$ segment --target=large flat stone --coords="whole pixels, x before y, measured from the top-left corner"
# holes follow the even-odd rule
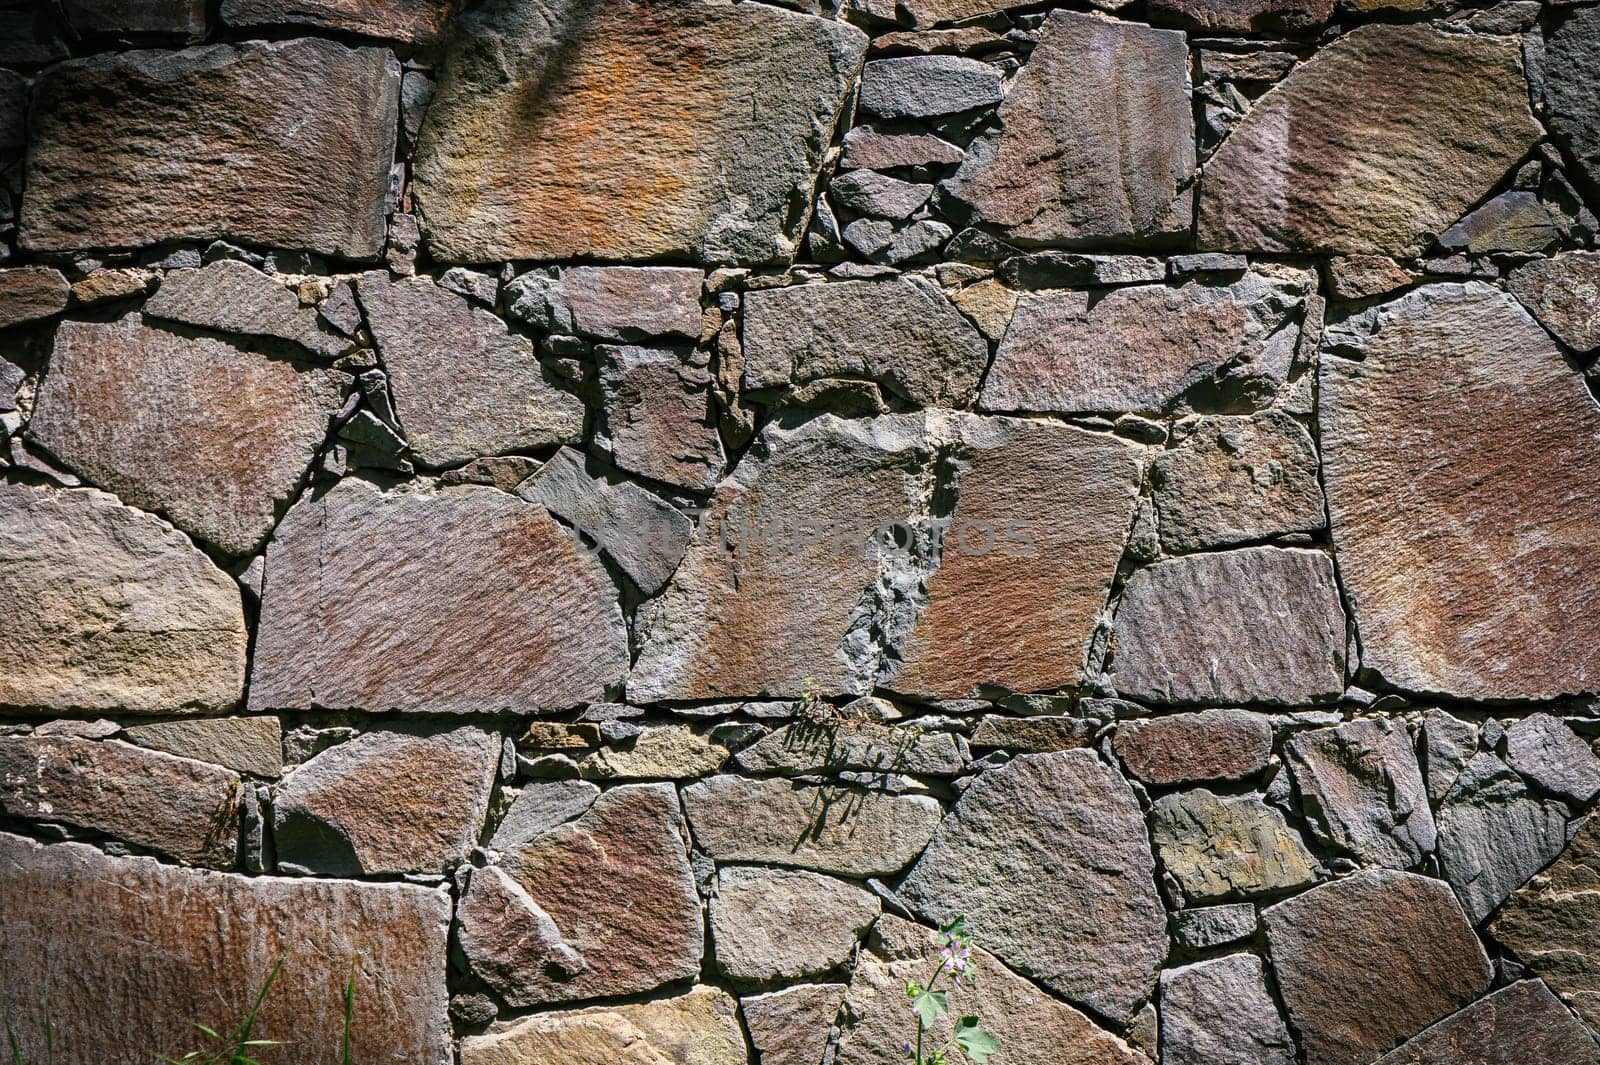
[[[1527,980],[1502,988],[1428,1029],[1381,1059],[1375,1065],[1600,1065],[1600,1050],[1592,1036],[1539,980]]]
[[[60,326],[28,434],[64,465],[132,505],[162,513],[183,530],[234,555],[258,550],[301,482],[328,434],[330,416],[339,409],[347,377],[337,372],[300,365],[210,337],[186,336],[144,324],[136,313],[110,322],[66,322]]]
[[[1164,971],[1161,978],[1160,1034],[1163,1065],[1295,1065],[1296,1047],[1265,985],[1262,960],[1250,954],[1235,954]]]
[[[1412,739],[1404,723],[1391,718],[1370,718],[1297,734],[1285,744],[1284,755],[1302,800],[1306,818],[1322,843],[1355,856],[1364,863],[1400,869],[1413,868],[1436,846],[1436,828]]]
[[[158,290],[141,308],[146,317],[173,321],[222,332],[287,340],[324,359],[336,359],[349,345],[349,341],[321,327],[315,308],[302,305],[297,295],[288,286],[244,262],[222,258],[201,269],[178,269],[163,275]]]
[[[1359,356],[1322,358],[1319,417],[1333,538],[1362,645],[1362,664],[1399,688],[1473,699],[1539,699],[1600,689],[1600,644],[1588,637],[1600,624],[1600,569],[1594,566],[1594,530],[1600,521],[1600,485],[1587,472],[1600,456],[1600,409],[1547,336],[1511,296],[1481,283],[1430,285],[1329,329],[1324,352]]]
[[[706,262],[770,263],[792,257],[827,142],[865,51],[866,35],[848,25],[759,5],[667,4],[617,5],[596,0],[558,0],[537,4],[496,0],[456,20],[455,36],[418,142],[415,190],[426,237],[436,259],[455,262],[592,257],[617,260],[687,257]]]
[[[1151,835],[1164,868],[1191,903],[1207,903],[1233,898],[1248,898],[1271,895],[1306,886],[1316,881],[1316,865],[1297,830],[1289,826],[1283,814],[1263,801],[1259,795],[1218,796],[1204,788],[1163,796],[1152,805]]]
[[[874,894],[848,883],[811,872],[750,867],[725,867],[719,871],[715,894],[710,901],[709,916],[718,969],[740,983],[794,982],[839,969],[848,961],[859,940],[879,914],[880,903]]]
[[[1164,912],[1154,882],[1155,869],[1142,813],[1131,788],[1090,751],[1076,750],[1023,756],[980,776],[966,791],[898,892],[923,917],[940,923],[964,914],[975,938],[1009,966],[1073,1002],[1123,1022],[1150,992],[1168,947]]]
[[[385,199],[398,125],[399,63],[385,49],[350,49],[330,41],[304,39],[202,47],[176,52],[139,51],[104,54],[54,65],[35,84],[20,242],[33,251],[136,247],[173,240],[229,239],[349,258],[375,258],[383,249]]]
[[[1547,982],[1591,1027],[1600,1025],[1600,893],[1595,890],[1600,874],[1600,819],[1585,819],[1559,859],[1512,894],[1490,926],[1494,938]]]
[[[94,490],[61,491],[16,484],[0,484],[0,661],[0,706],[68,711],[107,711],[142,714],[227,710],[239,701],[243,687],[247,637],[238,585],[165,521],[120,504],[114,497]]]
[[[1424,24],[1360,26],[1321,50],[1260,99],[1206,164],[1196,226],[1201,247],[1240,252],[1418,255],[1440,233],[1493,188],[1538,140],[1541,128],[1531,115],[1519,41],[1514,39],[1451,33]]]
[[[187,758],[191,758],[262,777],[277,777],[282,769],[282,728],[277,716],[196,718],[129,726],[123,730],[123,736],[128,742]]]
[[[1547,713],[1537,713],[1521,719],[1506,729],[1505,746],[1507,760],[1512,768],[1548,792],[1566,799],[1580,808],[1600,793],[1600,761],[1588,743],[1563,721]]]
[[[627,644],[617,590],[598,560],[580,551],[572,536],[539,507],[487,486],[385,491],[348,477],[330,491],[306,497],[286,516],[267,551],[264,594],[249,703],[255,710],[313,707],[443,713],[555,709],[600,700],[627,669]]]
[[[1590,183],[1600,184],[1600,88],[1594,76],[1595,64],[1600,61],[1600,11],[1578,7],[1550,32],[1546,41],[1543,80],[1551,128],[1572,152]]]
[[[255,29],[305,26],[313,30],[333,30],[417,44],[431,43],[441,36],[454,7],[452,0],[224,0],[219,11],[226,25]]]
[[[742,1065],[747,1061],[746,1046],[738,1018],[738,1001],[722,990],[701,986],[678,998],[536,1015],[489,1034],[464,1038],[461,1048],[461,1065],[530,1065],[559,1062],[568,1065]]]
[[[1535,799],[1518,777],[1494,756],[1483,752],[1469,762],[1441,803],[1438,818],[1440,864],[1471,922],[1479,925],[1516,889],[1556,858],[1566,846],[1567,810],[1559,803]]]
[[[363,1060],[445,1065],[453,1060],[445,981],[450,899],[445,893],[407,885],[239,877],[176,868],[140,858],[112,858],[84,845],[47,846],[0,833],[0,988],[27,1060],[44,1060],[43,972],[72,975],[49,981],[49,1011],[58,1061],[124,1060],[132,1047],[182,1051],[199,1044],[195,1021],[223,1030],[243,1017],[277,963],[283,963],[260,1012],[253,1035],[287,1042],[268,1049],[282,1065],[320,1065],[339,1046],[344,1030],[343,994],[354,963],[355,982],[351,1042]]]

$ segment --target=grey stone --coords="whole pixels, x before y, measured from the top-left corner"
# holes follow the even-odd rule
[[[123,734],[129,742],[182,757],[208,762],[241,772],[263,777],[278,777],[282,768],[282,731],[279,719],[271,716],[254,717],[201,718],[129,726]]]
[[[549,331],[572,332],[608,341],[639,341],[660,338],[697,339],[701,330],[701,290],[705,275],[702,270],[680,267],[577,266],[564,269],[557,277],[541,271],[519,277],[506,286],[510,313]]]
[[[1437,832],[1413,744],[1404,723],[1391,718],[1358,719],[1333,727],[1295,734],[1284,747],[1285,759],[1292,771],[1309,824],[1323,844],[1348,852],[1366,863],[1401,869],[1414,867],[1434,848]]]
[[[246,263],[223,258],[199,270],[176,270],[165,274],[157,291],[141,308],[148,317],[169,320],[224,332],[287,340],[324,359],[336,359],[349,345],[348,341],[320,328],[315,310],[302,305],[292,290]]]
[[[60,719],[43,723],[30,731],[35,737],[62,736],[86,739],[103,739],[115,736],[122,731],[121,726],[109,719],[101,718],[92,720]]]
[[[0,70],[0,152],[9,152],[26,146],[26,115],[29,93],[27,80],[21,75],[8,70]]]
[[[1513,271],[1509,279],[1509,289],[1540,322],[1561,341],[1580,352],[1590,352],[1600,347],[1600,253],[1580,250],[1533,261]]]
[[[452,267],[439,276],[438,285],[493,309],[498,301],[499,281],[496,277],[463,267]]]
[[[953,777],[961,771],[964,763],[951,732],[928,732],[874,724],[815,725],[804,723],[786,725],[739,753],[734,762],[741,771],[792,773],[858,771]]]
[[[712,382],[708,368],[686,349],[674,349],[600,345],[595,350],[607,432],[613,461],[621,469],[687,489],[704,491],[713,488],[727,464],[712,405]]]
[[[998,276],[1011,286],[1028,289],[1046,289],[1101,285],[1122,285],[1141,282],[1159,282],[1167,277],[1167,268],[1159,258],[1133,255],[1098,255],[1050,250],[1008,257],[1000,265]]]
[[[740,1008],[752,1044],[760,1056],[761,1065],[817,1065],[829,1040],[830,1030],[844,1000],[847,988],[845,984],[806,984],[760,995],[742,997]]]
[[[795,982],[839,969],[848,961],[859,940],[879,914],[880,904],[872,893],[839,880],[804,871],[737,867],[721,869],[708,911],[718,970],[739,983]]]
[[[1258,795],[1218,796],[1203,788],[1164,796],[1153,805],[1150,834],[1165,870],[1174,878],[1189,901],[1199,903],[1276,894],[1315,882],[1317,868],[1298,831],[1288,825],[1282,813],[1266,804]]]
[[[597,785],[579,780],[531,783],[522,789],[503,816],[490,841],[490,847],[497,850],[512,850],[561,824],[579,817],[592,806],[601,793]]]
[[[1127,722],[1117,729],[1112,747],[1131,775],[1147,784],[1162,786],[1199,782],[1241,780],[1256,775],[1266,767],[1272,751],[1272,731],[1270,721],[1263,715],[1235,710],[1210,710],[1197,713],[1176,714]]]
[[[835,203],[855,213],[896,220],[907,219],[928,201],[934,190],[932,184],[907,182],[869,170],[852,170],[834,178],[829,184],[828,190]]]
[[[929,118],[973,110],[999,103],[1003,96],[999,68],[978,60],[948,55],[924,55],[873,60],[864,66],[858,106],[868,113],[885,119]]]
[[[862,168],[876,170],[958,164],[966,154],[961,148],[930,133],[904,133],[878,129],[870,125],[856,125],[848,131],[843,140],[840,167],[846,170]]]
[[[1506,757],[1511,767],[1547,791],[1581,805],[1589,802],[1600,790],[1600,761],[1586,742],[1577,736],[1564,722],[1545,713],[1538,713],[1517,721],[1506,729]]]
[[[1598,1065],[1600,1054],[1593,1037],[1539,980],[1527,980],[1502,988],[1445,1019],[1378,1060],[1377,1065]]]
[[[1560,233],[1554,219],[1534,191],[1510,190],[1495,197],[1466,215],[1440,235],[1439,246],[1447,251],[1463,251],[1475,255],[1499,252],[1535,253],[1551,250],[1560,242]]]
[[[1442,800],[1464,768],[1478,751],[1478,729],[1469,723],[1455,718],[1442,710],[1430,709],[1423,714],[1422,737],[1423,768],[1429,799],[1436,804]]]
[[[1543,82],[1551,128],[1573,154],[1591,184],[1600,184],[1600,86],[1596,85],[1593,73],[1596,62],[1600,60],[1600,11],[1579,7],[1552,29],[1545,42],[1543,62]]]
[[[1172,915],[1172,931],[1178,943],[1190,950],[1203,951],[1253,938],[1257,928],[1257,919],[1254,905],[1250,903],[1235,903],[1179,910]]]
[[[1477,754],[1467,765],[1440,806],[1438,818],[1440,862],[1449,881],[1473,925],[1483,922],[1510,894],[1559,855],[1566,845],[1567,813],[1561,804],[1532,798],[1520,779],[1492,754]]]
[[[1161,977],[1160,1040],[1162,1065],[1295,1065],[1297,1057],[1293,1039],[1266,988],[1262,960],[1250,954],[1235,954],[1165,971]]]

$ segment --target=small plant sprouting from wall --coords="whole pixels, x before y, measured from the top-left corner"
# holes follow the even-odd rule
[[[939,928],[933,940],[939,945],[938,963],[925,985],[914,981],[907,981],[905,992],[910,1001],[916,1024],[914,1043],[908,1042],[905,1048],[912,1065],[953,1065],[952,1053],[958,1052],[976,1065],[983,1065],[1000,1047],[999,1038],[982,1027],[981,1018],[973,1013],[955,1018],[950,1038],[934,1050],[925,1048],[929,1033],[940,1019],[951,1012],[949,998],[950,990],[961,991],[975,989],[977,980],[971,956],[971,938],[962,915]],[[949,987],[940,987],[941,980],[948,980]]]

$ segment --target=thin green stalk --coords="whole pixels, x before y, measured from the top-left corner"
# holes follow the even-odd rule
[[[352,1027],[356,971],[356,963],[353,958],[344,993],[344,1008],[341,1065],[352,1065]]]
[[[253,1065],[245,1051],[246,1047],[252,1045],[251,1036],[259,1013],[269,992],[283,965],[281,957],[274,966],[239,1029],[230,1065]]]
[[[19,1039],[11,1022],[8,1011],[3,1011],[0,1015],[4,1020],[4,1027],[10,1049],[13,1065],[25,1065]]]

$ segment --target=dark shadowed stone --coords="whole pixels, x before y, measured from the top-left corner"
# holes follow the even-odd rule
[[[1580,352],[1588,353],[1600,347],[1600,252],[1569,252],[1547,259],[1540,259],[1519,268],[1510,275],[1509,289],[1545,327],[1564,343]]]
[[[1236,954],[1168,970],[1161,975],[1160,1041],[1162,1065],[1296,1065],[1296,1048],[1272,998],[1266,990],[1262,960],[1250,954]]]
[[[440,712],[527,711],[562,708],[598,700],[627,670],[627,642],[616,589],[598,561],[580,550],[570,534],[541,508],[489,487],[403,488],[387,493],[348,477],[331,490],[304,499],[286,515],[267,551],[264,594],[249,703],[254,710],[313,707]]]
[[[1567,145],[1592,184],[1600,185],[1600,84],[1595,77],[1596,64],[1600,62],[1600,10],[1584,7],[1574,11],[1548,34],[1544,51],[1544,86],[1551,128]]]
[[[1600,1065],[1600,1051],[1592,1035],[1578,1022],[1541,981],[1528,980],[1500,989],[1428,1029],[1380,1060],[1375,1065]]]
[[[68,23],[77,34],[86,35],[122,33],[172,35],[196,40],[206,33],[207,0],[62,0],[60,7]]]
[[[829,1040],[829,1033],[846,993],[845,984],[807,984],[788,988],[767,994],[743,997],[740,1001],[740,1010],[762,1065],[817,1065]]]
[[[1361,640],[1363,665],[1399,688],[1476,699],[1542,699],[1600,689],[1600,644],[1589,636],[1600,627],[1600,568],[1594,565],[1595,528],[1600,524],[1600,482],[1588,474],[1600,456],[1600,408],[1548,337],[1511,296],[1481,283],[1429,285],[1329,329],[1324,352],[1359,356],[1361,360],[1325,356],[1321,361],[1319,423],[1333,538]]]
[[[1210,417],[1179,423],[1176,433],[1183,434],[1176,447],[1157,454],[1151,473],[1162,541],[1168,551],[1181,553],[1263,539],[1286,533],[1320,530],[1325,522],[1317,454],[1309,433],[1296,420],[1276,411],[1245,417]]]
[[[46,69],[35,84],[21,242],[32,251],[135,247],[172,240],[223,238],[350,258],[375,258],[383,248],[385,200],[398,123],[399,63],[384,49],[348,49],[333,41],[307,40],[208,46],[176,52],[134,51],[75,60]]]
[[[476,845],[498,766],[501,743],[497,735],[469,727],[433,735],[385,731],[368,732],[323,752],[293,772],[275,794],[273,806],[276,848],[280,866],[297,871],[339,876],[444,872]]]
[[[1494,938],[1548,983],[1591,1027],[1600,1024],[1600,889],[1600,819],[1591,818],[1583,822],[1559,859],[1515,892],[1490,926]]]
[[[595,351],[611,457],[619,468],[649,478],[693,490],[710,490],[721,476],[726,461],[711,401],[711,375],[701,356],[687,349],[600,345]]]
[[[183,757],[207,762],[263,777],[277,777],[282,770],[282,731],[279,719],[271,716],[255,717],[199,718],[130,726],[122,733],[129,742]]]
[[[577,442],[583,433],[584,406],[577,397],[554,388],[539,361],[532,341],[508,331],[502,320],[422,276],[393,282],[383,273],[364,274],[356,289],[391,382],[396,411],[415,456],[430,466],[454,465],[484,454]]]
[[[1265,910],[1263,915],[1280,992],[1300,1041],[1307,1065],[1361,1065],[1476,998],[1490,985],[1491,966],[1447,885],[1437,880],[1389,870],[1369,870],[1316,888]]]
[[[330,415],[339,409],[346,376],[242,349],[220,339],[182,335],[143,324],[135,313],[108,323],[66,322],[60,327],[29,430],[30,437],[68,467],[131,504],[160,512],[181,528],[235,555],[257,551],[312,463],[327,434]]]
[[[1319,552],[1261,547],[1192,556],[1157,563],[1137,572],[1128,582],[1117,611],[1114,640],[1113,679],[1120,694],[1156,703],[1236,704],[1250,702],[1281,705],[1330,701],[1344,689],[1345,621],[1329,557]]]
[[[580,817],[542,833],[504,853],[500,865],[473,869],[458,912],[458,938],[471,970],[514,1008],[648,991],[699,974],[703,940],[700,905],[687,855],[677,797],[670,785],[623,785],[607,791]]]
[[[724,990],[699,985],[681,997],[571,1011],[556,1011],[532,1016],[495,1031],[462,1039],[460,1065],[529,1065],[559,1062],[563,1065],[735,1065],[747,1065],[747,1048],[738,1017],[738,1001]]]
[[[989,355],[980,333],[934,288],[903,280],[793,286],[746,294],[743,330],[745,363],[744,385],[747,390],[777,388],[823,378],[860,375],[873,378],[897,395],[923,406],[963,407],[971,404]]]
[[[1520,779],[1494,756],[1486,753],[1473,757],[1441,804],[1438,817],[1440,862],[1470,921],[1475,925],[1487,918],[1512,892],[1559,855],[1566,845],[1567,811],[1561,804],[1532,798]]]
[[[236,859],[238,775],[214,766],[111,740],[106,742],[64,737],[0,737],[0,813],[13,818],[56,822],[101,833],[190,864],[231,869]]]
[[[374,37],[416,43],[430,43],[440,36],[455,5],[452,0],[223,0],[220,10],[223,22],[228,25],[255,29],[297,26],[354,33]]]
[[[795,982],[841,968],[849,959],[859,939],[880,912],[878,897],[851,884],[806,871],[737,867],[720,870],[708,911],[718,969],[737,983]]]
[[[1218,796],[1205,789],[1166,795],[1154,804],[1150,832],[1165,870],[1175,879],[1189,901],[1199,903],[1278,893],[1315,882],[1317,868],[1298,831],[1288,825],[1282,813],[1266,804],[1258,795]]]
[[[796,773],[854,771],[939,776],[954,776],[960,772],[964,764],[953,735],[947,732],[924,732],[866,723],[833,727],[804,724],[786,725],[739,752],[734,762],[741,771]]]
[[[976,938],[1009,965],[1070,1000],[1109,1018],[1126,1021],[1151,989],[1168,946],[1143,817],[1131,787],[1087,750],[1018,756],[999,770],[984,773],[968,788],[898,892],[920,914],[939,923],[965,914]]]
[[[126,1061],[130,1047],[176,1048],[198,1044],[195,1021],[225,1029],[241,1019],[277,964],[283,963],[260,1010],[254,1037],[288,1042],[268,1049],[282,1065],[318,1065],[340,1044],[345,1031],[344,990],[354,971],[354,1009],[348,1034],[362,1060],[447,1065],[452,1061],[445,980],[450,898],[446,893],[407,885],[239,877],[174,868],[141,858],[113,858],[75,843],[45,847],[13,836],[0,835],[0,991],[27,1060],[44,1060],[44,1009],[48,1009],[59,1061]],[[50,980],[48,1008],[41,1004],[42,973],[72,973],[72,979]]]
[[[851,877],[895,875],[924,849],[939,823],[941,809],[937,801],[924,795],[895,795],[846,787],[809,787],[778,779],[755,780],[733,776],[715,776],[683,789],[684,806],[697,844],[719,862],[758,862],[802,868]]]
[[[158,291],[141,307],[145,315],[224,332],[283,339],[296,344],[325,359],[336,359],[349,345],[349,341],[319,327],[316,309],[301,305],[299,298],[287,286],[245,263],[223,258],[200,270],[186,269],[171,271],[162,278]]]
[[[66,308],[70,291],[70,287],[61,272],[53,267],[41,266],[24,266],[0,269],[0,329],[54,316]]]
[[[1561,235],[1553,217],[1535,192],[1524,190],[1510,190],[1488,201],[1448,228],[1439,238],[1439,245],[1447,251],[1464,252],[1475,255],[1496,252],[1536,253],[1552,249],[1559,243]]]
[[[1412,740],[1403,720],[1363,719],[1295,735],[1285,745],[1284,753],[1301,797],[1306,819],[1323,844],[1351,853],[1365,863],[1403,869],[1413,867],[1435,847],[1436,829]]]
[[[1149,13],[1152,20],[1204,31],[1234,33],[1267,32],[1303,33],[1314,30],[1329,20],[1334,10],[1334,0],[1152,0]]]
[[[149,714],[228,710],[239,701],[243,686],[247,637],[238,585],[165,521],[120,504],[114,497],[94,490],[58,490],[15,484],[0,484],[0,662],[0,707]]]
[[[1451,33],[1426,25],[1362,25],[1326,47],[1261,98],[1206,164],[1197,219],[1200,247],[1243,252],[1370,253],[1413,256],[1497,184],[1539,138],[1540,130],[1530,111],[1518,40]]]
[[[1027,244],[1075,243],[1173,237],[1189,231],[1193,196],[1187,187],[1195,164],[1188,53],[1183,34],[1066,11],[1053,11],[1039,31],[1039,42],[998,111],[999,127],[972,145],[958,173],[945,185],[950,194],[970,208],[976,219],[1000,228],[1010,241]]]
[[[1173,934],[1178,943],[1191,950],[1201,951],[1252,938],[1257,928],[1256,907],[1249,902],[1185,909],[1172,914]]]
[[[985,1028],[1001,1037],[1003,1049],[994,1061],[1008,1065],[1149,1065],[1149,1059],[1100,1027],[1078,1010],[1055,999],[1007,968],[997,956],[975,947],[970,962],[978,982],[951,995],[951,1005],[957,1014],[973,1013],[981,1017]],[[908,1059],[904,1046],[908,1033],[905,982],[926,980],[938,961],[932,930],[886,914],[880,918],[854,972],[840,1019],[842,1031],[836,1061],[839,1065],[899,1065]],[[938,1047],[950,1038],[950,1019],[943,1019],[930,1030],[927,1041]]]
[[[1148,785],[1165,786],[1198,782],[1239,780],[1255,775],[1265,768],[1272,751],[1272,728],[1266,716],[1237,710],[1212,710],[1131,721],[1119,726],[1112,746],[1130,774]]]
[[[1588,803],[1600,790],[1600,762],[1587,743],[1562,721],[1548,714],[1540,713],[1521,719],[1506,730],[1506,757],[1512,768],[1547,791],[1580,805]]]
[[[999,103],[1003,96],[999,68],[981,61],[958,56],[922,55],[875,60],[865,64],[862,76],[859,105],[864,112],[888,119],[927,118],[967,111]]]
[[[415,194],[431,251],[444,262],[520,259],[689,257],[706,262],[770,263],[792,257],[823,153],[865,49],[866,35],[848,25],[760,5],[664,4],[617,5],[591,0],[532,5],[515,0],[495,0],[456,20],[456,37],[419,137]]]
[[[29,92],[29,82],[23,76],[8,70],[0,69],[0,152],[7,152],[25,147],[27,139],[26,120]]]

